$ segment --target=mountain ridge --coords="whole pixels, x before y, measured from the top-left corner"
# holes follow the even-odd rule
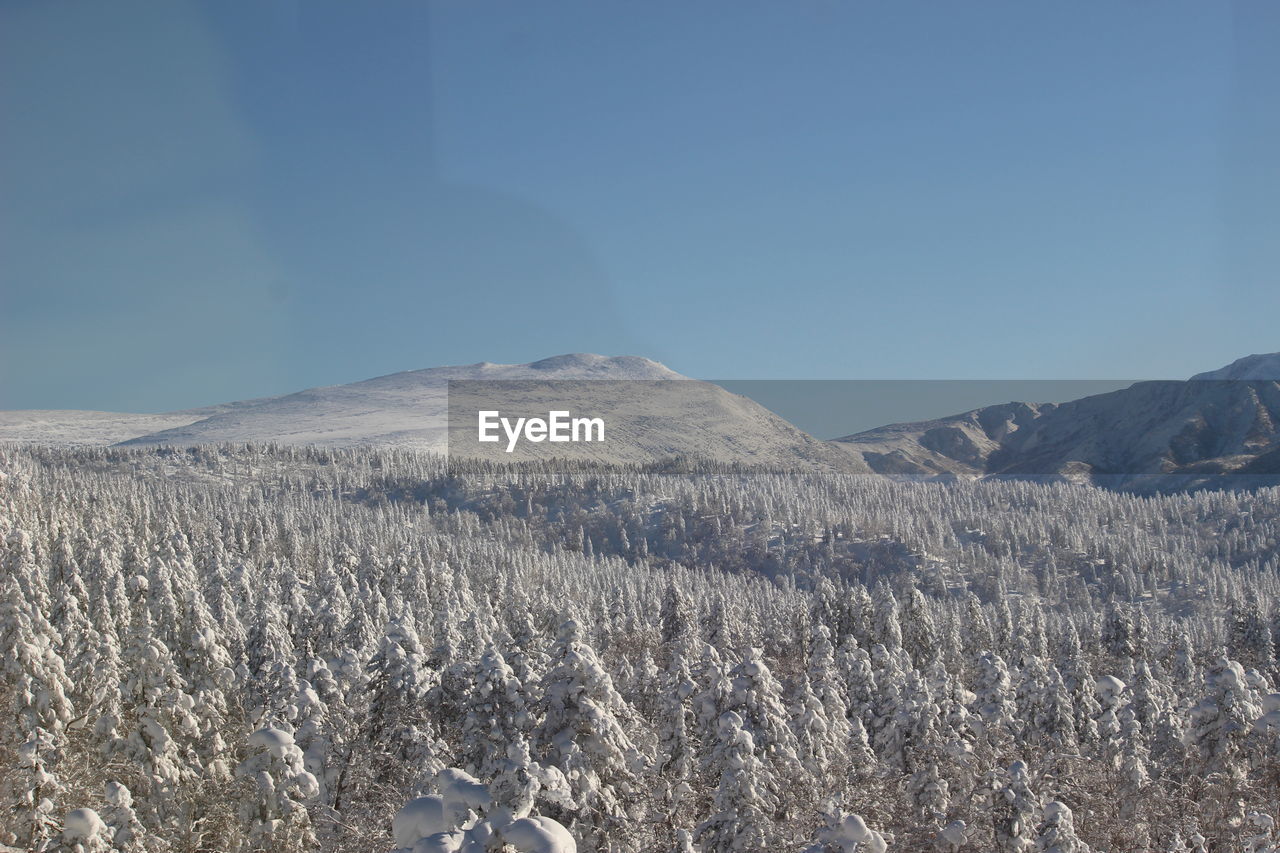
[[[1220,369],[1196,375],[1192,380],[1139,382],[1126,388],[1062,403],[1004,403],[922,422],[888,425],[834,440],[881,475],[905,479],[1024,479],[1080,482],[1125,489],[1154,491],[1228,485],[1244,487],[1280,484],[1280,354],[1248,356]]]
[[[0,411],[0,441],[61,445],[174,446],[225,443],[268,443],[344,447],[378,445],[442,453],[448,451],[447,392],[449,380],[563,381],[602,380],[680,381],[680,393],[655,396],[652,401],[607,387],[562,390],[574,399],[553,401],[588,411],[594,406],[638,427],[609,449],[580,448],[587,458],[632,462],[677,454],[764,465],[805,466],[915,480],[1010,478],[1091,483],[1125,489],[1184,489],[1231,483],[1248,486],[1280,483],[1280,354],[1250,355],[1186,381],[1138,382],[1126,388],[1060,403],[1008,402],[923,421],[891,424],[826,442],[818,440],[753,401],[641,357],[571,353],[522,364],[480,363],[397,372],[347,384],[316,387],[282,395],[159,414],[58,411]],[[508,459],[534,458],[528,447]]]
[[[1254,354],[1243,357],[1219,369],[1198,374],[1191,377],[1191,381],[1220,380],[1280,380],[1280,353],[1271,353],[1267,354]]]

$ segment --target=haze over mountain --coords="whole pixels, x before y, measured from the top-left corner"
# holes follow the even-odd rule
[[[1060,404],[1016,402],[990,406],[930,421],[890,425],[836,440],[881,475],[918,479],[964,477],[1058,479],[1140,490],[1180,489],[1212,485],[1253,486],[1280,482],[1280,354],[1249,356],[1223,368],[1197,375],[1192,381],[1139,382],[1128,388]]]

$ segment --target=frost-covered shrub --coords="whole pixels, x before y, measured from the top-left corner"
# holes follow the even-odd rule
[[[249,757],[237,768],[236,775],[252,784],[240,812],[250,838],[257,844],[268,845],[277,850],[302,850],[315,843],[310,819],[305,803],[319,794],[319,785],[315,776],[305,769],[302,751],[296,746],[292,733],[281,728],[267,727],[255,731],[248,737]]]
[[[888,841],[880,832],[870,829],[860,815],[837,812],[828,816],[827,825],[819,831],[816,844],[807,848],[805,853],[885,853],[889,846]]]
[[[399,810],[393,818],[393,839],[399,847],[392,853],[484,853],[507,845],[520,853],[577,853],[576,842],[565,827],[551,818],[534,815],[515,816],[506,808],[494,804],[485,785],[457,768],[445,768],[435,779],[440,794],[415,798]]]

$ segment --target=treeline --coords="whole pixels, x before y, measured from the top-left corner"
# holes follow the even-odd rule
[[[502,807],[559,820],[587,851],[836,849],[852,812],[904,850],[1272,850],[1280,779],[1275,721],[1278,490],[1138,498],[1092,488],[1024,483],[907,485],[870,478],[760,471],[683,462],[633,468],[459,465],[405,453],[240,447],[153,451],[0,449],[0,648],[13,649],[0,670],[0,842],[22,850],[389,850],[391,816],[410,797],[433,790],[439,770],[458,767],[485,782]]]

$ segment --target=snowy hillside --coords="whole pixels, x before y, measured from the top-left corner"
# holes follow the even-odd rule
[[[892,425],[842,438],[836,441],[879,473],[910,478],[991,477],[1051,478],[1129,488],[1161,490],[1227,484],[1249,487],[1280,482],[1280,382],[1275,381],[1280,355],[1248,357],[1218,371],[1199,375],[1196,380],[1220,379],[1237,381],[1142,382],[1125,389],[1059,404],[1007,403],[925,422]]]
[[[183,446],[206,443],[272,442],[281,444],[344,447],[375,445],[444,453],[447,445],[447,389],[449,380],[671,380],[684,378],[656,362],[641,358],[574,354],[518,365],[484,363],[401,372],[350,384],[315,388],[259,401],[180,426],[132,437],[123,444]]]
[[[449,380],[556,381],[544,405],[607,418],[611,424],[610,441],[602,446],[560,445],[564,453],[620,462],[641,462],[677,455],[763,465],[811,465],[845,471],[866,471],[859,461],[808,435],[752,401],[711,384],[690,380],[651,359],[573,353],[518,366],[486,363],[403,372],[354,383],[310,389],[287,395],[161,415],[135,415],[74,412],[0,412],[0,440],[55,445],[187,446],[216,443],[266,443],[339,447],[372,446],[444,453],[447,449],[447,392]],[[654,385],[629,387],[628,382],[650,382]],[[517,451],[511,459],[528,457]],[[686,380],[671,386],[666,380]]]
[[[111,445],[142,435],[183,426],[236,408],[256,405],[259,401],[251,400],[167,413],[152,414],[67,410],[22,410],[0,411],[0,443],[35,444],[53,446],[82,447]]]
[[[0,442],[43,444],[58,446],[92,446],[109,445],[144,434],[186,425],[200,416],[178,412],[165,414],[142,414],[88,411],[46,410],[19,410],[15,411],[0,411]]]
[[[160,414],[142,414],[60,410],[0,411],[0,441],[57,446],[92,446],[122,443],[165,445],[228,442],[267,442],[329,446],[387,445],[443,451],[446,387],[450,379],[534,379],[573,380],[594,378],[652,380],[682,379],[678,374],[649,359],[578,354],[555,357],[524,365],[479,364],[402,372],[346,385],[319,387],[285,395]]]
[[[1255,354],[1241,358],[1222,368],[1193,376],[1191,380],[1280,380],[1280,352],[1269,354]]]

